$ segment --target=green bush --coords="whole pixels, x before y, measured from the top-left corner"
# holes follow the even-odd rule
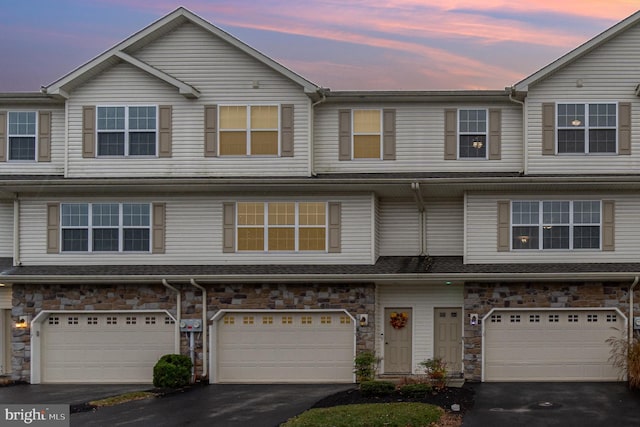
[[[363,396],[381,396],[388,395],[394,392],[396,388],[395,384],[391,382],[387,381],[365,381],[360,384],[360,391]]]
[[[189,384],[191,376],[192,362],[190,358],[186,356],[175,354],[168,354],[161,357],[154,367],[153,374],[153,383],[155,387],[166,388],[176,388],[183,387]]]
[[[424,383],[415,383],[413,384],[409,384],[401,386],[399,390],[401,394],[410,398],[421,398],[432,392],[432,388],[430,384]]]
[[[356,375],[356,381],[359,383],[366,381],[370,381],[374,380],[377,369],[377,366],[380,361],[380,358],[376,357],[375,353],[371,351],[363,351],[358,353],[354,360],[355,367],[354,372]]]

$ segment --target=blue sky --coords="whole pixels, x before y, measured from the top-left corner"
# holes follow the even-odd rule
[[[635,12],[639,6],[638,0],[529,0],[525,2],[510,0],[307,0],[184,0],[180,3],[163,0],[4,0],[0,20],[0,92],[33,91],[52,82],[178,7],[183,6],[317,84],[335,90],[409,90],[500,89],[513,84]]]

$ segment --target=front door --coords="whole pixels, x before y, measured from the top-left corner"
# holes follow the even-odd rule
[[[441,357],[446,363],[448,373],[459,373],[462,369],[461,360],[462,362],[462,312],[461,308],[434,308],[434,353],[436,357]]]
[[[384,315],[384,357],[383,361],[385,374],[394,373],[402,374],[411,373],[412,355],[412,308],[385,308]]]

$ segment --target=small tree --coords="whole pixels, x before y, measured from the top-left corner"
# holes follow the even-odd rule
[[[378,365],[381,359],[375,355],[375,353],[371,351],[362,351],[355,356],[354,363],[355,367],[354,372],[356,375],[356,380],[359,384],[365,381],[372,381],[374,380]]]
[[[425,372],[429,379],[432,386],[436,391],[440,391],[446,387],[447,383],[447,376],[448,372],[447,370],[446,363],[443,359],[439,357],[428,359],[418,364],[424,368]]]

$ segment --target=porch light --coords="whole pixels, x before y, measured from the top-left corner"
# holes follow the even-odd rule
[[[21,315],[23,316],[19,316],[18,320],[16,321],[15,326],[18,329],[24,329],[28,328],[30,320],[30,316],[26,315]]]
[[[368,326],[368,315],[366,314],[360,314],[362,315],[358,315],[359,321],[359,325],[360,327],[364,327]]]
[[[484,145],[482,141],[476,139],[472,141],[472,147],[476,149],[481,149],[483,146]]]
[[[521,235],[523,236],[519,236],[518,238],[522,244],[524,244],[528,243],[529,239],[529,236]]]
[[[582,124],[581,120],[577,119],[575,119],[571,121],[571,125],[575,127],[580,126]]]

